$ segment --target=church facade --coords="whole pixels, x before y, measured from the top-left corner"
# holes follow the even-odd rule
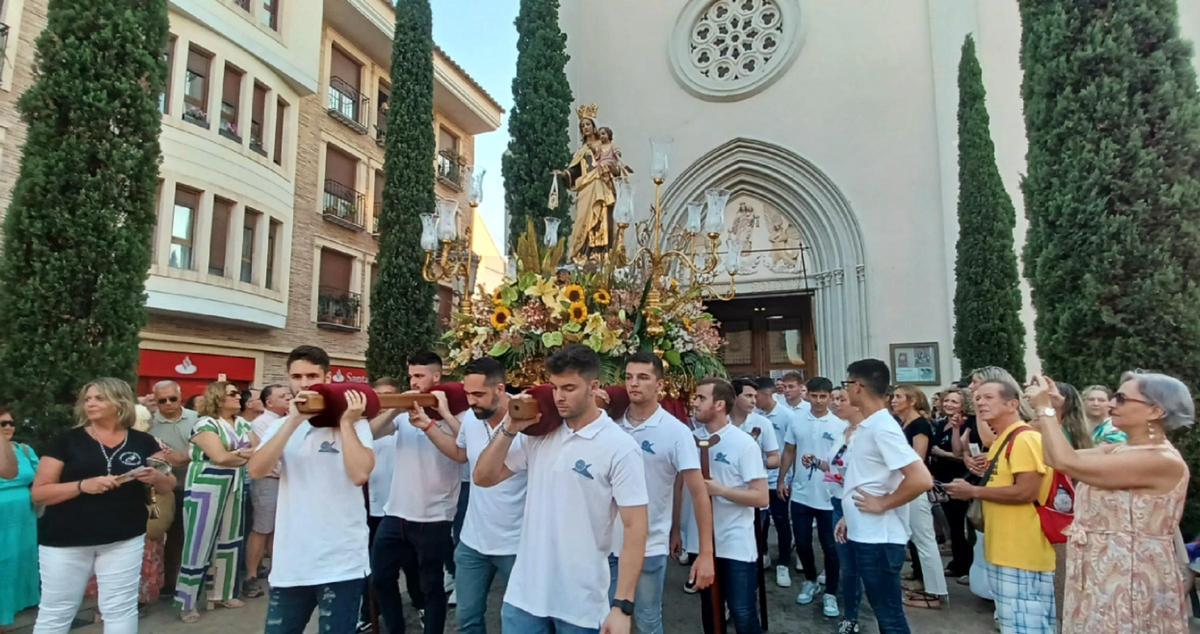
[[[560,20],[571,59],[566,70],[577,102],[599,104],[598,125],[612,127],[624,160],[635,171],[637,220],[645,220],[655,192],[649,175],[651,138],[671,137],[674,143],[661,199],[669,227],[682,226],[687,203],[703,200],[705,190],[716,187],[731,190],[725,227],[745,245],[734,300],[709,304],[725,326],[727,364],[735,374],[777,374],[789,368],[841,380],[848,362],[868,356],[889,360],[898,381],[934,386],[956,381],[964,370],[953,356],[954,265],[957,236],[957,68],[965,35],[973,34],[983,71],[998,166],[1017,211],[1016,238],[1019,250],[1025,227],[1020,185],[1026,149],[1021,103],[1020,20],[1016,3],[987,0],[904,0],[897,2],[833,2],[813,0],[609,0],[605,2],[563,2]],[[1182,35],[1194,42],[1200,35],[1200,4],[1180,3]],[[1023,285],[1028,368],[1037,369],[1028,287]]]

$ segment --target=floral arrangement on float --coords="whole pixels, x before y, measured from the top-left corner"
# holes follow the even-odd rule
[[[516,272],[488,294],[481,287],[472,302],[464,302],[463,311],[457,313],[442,340],[447,349],[447,365],[452,374],[477,357],[492,356],[506,365],[510,383],[524,387],[546,382],[543,365],[545,357],[564,345],[579,343],[596,350],[602,361],[601,383],[606,386],[623,382],[625,358],[640,350],[654,351],[665,361],[668,397],[689,393],[699,379],[727,374],[718,356],[723,343],[716,319],[705,310],[701,289],[680,290],[677,284],[651,309],[646,304],[651,285],[635,267],[616,267],[611,261],[582,266],[560,267],[566,245],[561,241],[543,250],[531,220],[525,234],[519,238],[515,255]],[[647,329],[647,316],[662,328]]]

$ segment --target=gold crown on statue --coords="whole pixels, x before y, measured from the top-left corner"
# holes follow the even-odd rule
[[[580,119],[584,119],[585,118],[595,120],[598,114],[598,105],[594,104],[583,104],[578,107],[577,114]]]

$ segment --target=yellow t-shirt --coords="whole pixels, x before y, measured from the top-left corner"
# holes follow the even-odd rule
[[[1032,503],[1016,504],[1002,504],[983,500],[983,509],[985,528],[985,559],[993,565],[1033,571],[1055,571],[1055,554],[1052,546],[1043,534],[1038,513]],[[1044,475],[1037,500],[1045,500],[1053,478],[1053,471],[1044,463],[1041,433],[1031,429],[1021,432],[1013,441],[1009,458],[999,455],[1006,438],[1019,428],[1030,426],[1021,422],[1009,426],[993,443],[988,454],[989,460],[997,461],[995,470],[988,484],[988,488],[1008,487],[1014,483],[1014,473],[1036,472]]]

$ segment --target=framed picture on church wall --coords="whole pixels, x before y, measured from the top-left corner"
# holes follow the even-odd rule
[[[894,382],[898,384],[923,385],[941,385],[938,342],[924,342],[922,343],[903,343],[890,345],[891,366],[893,370]]]

